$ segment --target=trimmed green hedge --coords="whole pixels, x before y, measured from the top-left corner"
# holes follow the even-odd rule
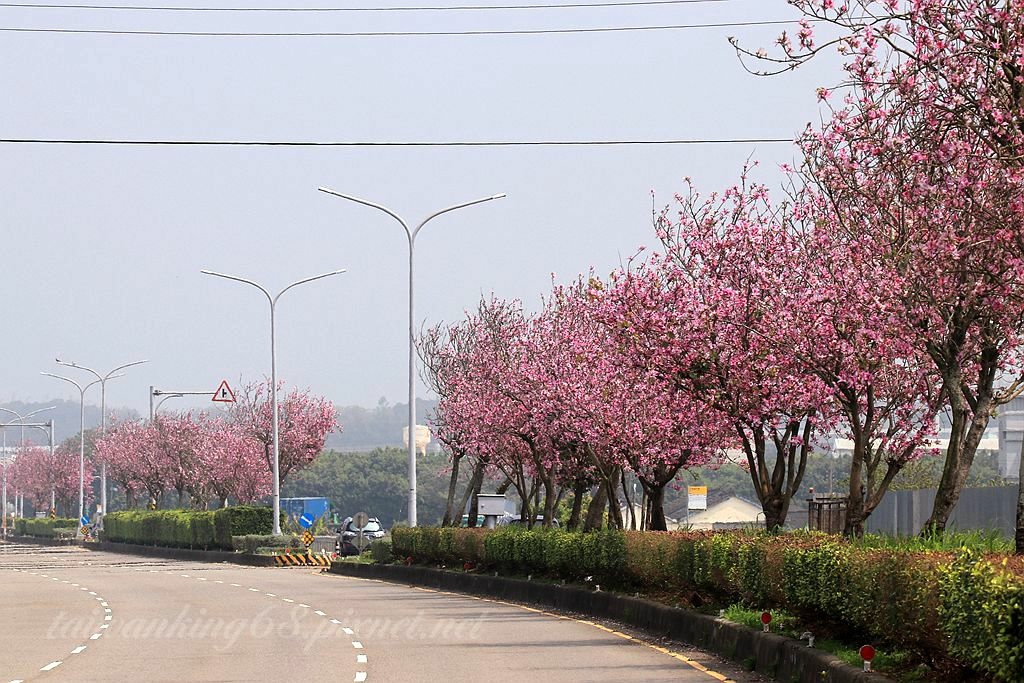
[[[808,621],[830,623],[837,629],[930,656],[947,657],[999,680],[1024,682],[1024,560],[987,559],[967,551],[956,553],[858,547],[833,536],[809,532],[775,535],[742,532],[634,532],[606,531],[587,533],[505,527],[492,532],[468,529],[396,528],[391,533],[396,558],[457,565],[464,562],[485,568],[571,580],[590,578],[596,584],[626,590],[642,588],[656,592],[687,593],[724,604],[740,601],[756,609],[780,608]]]
[[[53,538],[61,532],[69,532],[74,533],[77,529],[77,520],[62,518],[17,518],[14,522],[14,529],[16,534],[40,537]]]
[[[271,534],[273,514],[271,509],[252,506],[234,506],[213,511],[163,510],[152,511],[136,510],[108,513],[104,519],[104,540],[147,545],[156,545],[170,547],[233,550],[232,537],[259,534]]]
[[[941,569],[941,602],[939,610],[943,626],[949,637],[949,651],[955,658],[969,663],[978,670],[1004,681],[1024,681],[1024,579],[1024,564],[1019,557],[1015,568],[1008,565],[1008,558],[998,562],[988,561],[968,551],[959,554],[955,561]]]
[[[233,536],[232,541],[233,548],[238,551],[253,554],[262,548],[284,549],[285,548],[299,548],[302,542],[296,537],[290,534],[276,536],[268,534],[249,534],[251,535]]]

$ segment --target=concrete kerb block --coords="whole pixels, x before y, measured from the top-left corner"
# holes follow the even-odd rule
[[[146,546],[105,541],[85,543],[81,545],[87,549],[91,550],[182,560],[191,560],[204,562],[240,564],[250,566],[273,566],[274,562],[273,556],[265,556],[249,555],[224,551],[208,551],[193,549],[170,548],[155,546]]]

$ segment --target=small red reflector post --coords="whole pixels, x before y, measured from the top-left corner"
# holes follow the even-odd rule
[[[871,671],[871,661],[875,658],[876,652],[874,647],[870,645],[864,645],[859,650],[859,654],[864,661],[864,671]]]
[[[764,632],[769,632],[769,625],[772,620],[772,615],[766,611],[761,614],[761,621],[764,627]]]

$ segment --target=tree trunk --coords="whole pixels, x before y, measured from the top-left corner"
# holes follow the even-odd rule
[[[598,530],[602,527],[602,523],[604,515],[604,511],[608,501],[606,487],[602,481],[598,488],[588,507],[583,529],[584,532]]]
[[[573,488],[574,497],[567,528],[574,531],[579,528],[581,518],[583,497],[590,487],[583,483],[577,482]]]
[[[664,508],[664,500],[665,486],[654,487],[656,486],[649,487],[645,486],[645,493],[649,502],[649,513],[647,519],[647,528],[656,531],[667,531],[667,521]]]
[[[549,478],[545,483],[544,514],[543,528],[551,528],[552,526],[558,499],[558,493],[554,488],[553,481]]]
[[[635,530],[637,529],[637,522],[632,500],[630,499],[627,486],[625,471],[623,471],[621,477],[621,482],[625,503],[627,507],[630,524],[630,529]]]
[[[460,500],[459,505],[452,521],[453,526],[459,526],[461,523],[461,516],[464,510],[468,512],[467,526],[471,528],[476,528],[476,508],[475,495],[478,494],[482,485],[484,471],[486,467],[486,462],[483,458],[479,458],[474,468],[473,473],[464,493]],[[466,509],[470,504],[472,498],[472,509]]]
[[[622,510],[620,509],[616,491],[616,482],[618,478],[618,467],[612,473],[611,477],[604,483],[607,488],[608,508],[608,524],[610,528],[623,529],[623,523]]]
[[[771,532],[780,530],[784,524],[788,514],[789,500],[781,497],[774,496],[762,503],[762,508],[764,512],[766,529]]]
[[[457,487],[460,463],[463,456],[452,453],[452,470],[448,490],[445,512],[441,526],[446,527],[453,525],[453,517],[455,516],[454,505]],[[458,521],[461,522],[461,510],[458,515]]]
[[[933,511],[921,530],[922,535],[933,533],[944,533],[949,519],[958,502],[974,459],[978,446],[989,421],[992,402],[988,396],[978,396],[977,405],[969,422],[965,418],[972,413],[967,407],[953,411],[952,428],[943,471],[935,497]]]

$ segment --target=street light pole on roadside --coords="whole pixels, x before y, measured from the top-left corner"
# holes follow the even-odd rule
[[[87,389],[96,384],[100,383],[100,380],[95,380],[83,386],[76,381],[70,378],[46,372],[41,372],[42,375],[53,377],[69,383],[75,386],[80,391],[80,476],[79,499],[79,522],[84,514],[84,444],[85,440],[84,431],[85,426],[84,413],[84,396]]]
[[[5,424],[3,438],[3,471],[2,494],[2,513],[3,517],[2,522],[2,533],[5,538],[7,534],[7,477],[8,455],[6,451],[6,427],[13,425]],[[19,423],[41,412],[54,409],[56,406],[49,407],[35,410],[23,416],[18,412],[8,408],[0,408],[0,411],[6,412],[14,415]],[[53,442],[52,427],[51,425],[50,446],[51,457],[53,452]],[[21,445],[24,446],[24,427],[27,425],[22,425],[22,432]]]
[[[106,423],[105,402],[105,382],[109,379],[122,376],[114,374],[123,369],[148,362],[147,360],[135,361],[118,366],[104,375],[91,368],[78,364],[73,361],[66,361],[56,358],[56,362],[61,365],[87,371],[94,375],[100,383],[101,389],[101,435],[105,434]],[[107,488],[106,463],[102,462],[100,476],[101,484],[100,507],[103,514],[107,514]]]
[[[281,535],[280,520],[280,478],[279,474],[280,462],[279,424],[277,390],[275,321],[277,302],[284,293],[296,286],[346,272],[345,268],[299,280],[288,285],[274,295],[261,285],[251,280],[239,277],[206,270],[200,271],[204,274],[240,282],[257,288],[266,296],[270,306],[271,369],[272,429],[273,459],[272,475],[273,479],[273,535]]]
[[[318,187],[319,191],[382,211],[399,222],[406,232],[409,248],[409,277],[408,320],[409,332],[408,375],[408,431],[409,525],[413,527],[417,526],[417,486],[415,432],[416,422],[415,393],[415,338],[414,315],[414,249],[416,236],[427,223],[438,216],[458,209],[506,197],[504,193],[490,196],[454,205],[440,210],[430,215],[413,228],[399,215],[387,207],[324,187]]]

